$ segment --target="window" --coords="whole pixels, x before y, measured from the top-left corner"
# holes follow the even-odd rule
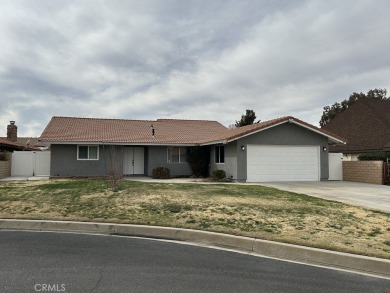
[[[97,145],[79,145],[77,151],[77,159],[80,160],[98,160],[99,158],[99,150]]]
[[[224,156],[224,146],[216,146],[215,149],[215,163],[221,163],[219,164],[225,163]]]
[[[168,147],[168,163],[185,163],[186,161],[186,148],[184,147]]]

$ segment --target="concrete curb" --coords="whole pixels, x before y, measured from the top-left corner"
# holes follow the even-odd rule
[[[22,230],[45,231],[68,232],[76,232],[113,235],[135,236],[183,241],[239,250],[265,256],[300,262],[344,269],[361,273],[365,273],[390,278],[390,260],[376,258],[356,255],[300,246],[258,239],[204,231],[177,228],[165,227],[121,224],[82,222],[59,221],[27,220],[0,219],[0,230]]]

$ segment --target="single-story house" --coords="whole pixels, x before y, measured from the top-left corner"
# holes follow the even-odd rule
[[[108,149],[113,146],[120,150],[123,175],[138,175],[151,176],[155,167],[166,167],[170,169],[172,177],[192,175],[192,170],[186,159],[189,148],[197,146],[209,147],[210,172],[222,168],[232,180],[242,182],[289,181],[312,181],[327,180],[329,172],[328,159],[328,145],[343,143],[345,139],[293,117],[289,116],[229,130],[217,121],[167,119],[147,120],[99,119],[91,118],[53,117],[41,135],[40,140],[51,144],[51,160],[50,173],[51,177],[82,176],[107,176]]]
[[[343,153],[345,161],[357,161],[360,154],[377,152],[390,151],[390,100],[368,99],[362,99],[357,101],[347,109],[340,113],[321,129],[329,131],[343,137],[347,140],[347,144],[330,146],[330,152],[334,152]]]

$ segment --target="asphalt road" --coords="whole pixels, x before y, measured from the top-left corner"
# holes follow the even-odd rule
[[[178,292],[349,292],[389,292],[390,281],[383,279],[339,271],[269,259],[255,256],[208,248],[139,238],[60,233],[0,231],[0,292]]]

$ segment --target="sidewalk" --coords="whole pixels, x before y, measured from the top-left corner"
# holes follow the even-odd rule
[[[142,176],[136,176],[132,177],[124,177],[124,180],[131,181],[147,182],[152,183],[200,183],[204,184],[213,183],[219,183],[217,182],[213,182],[205,180],[207,179],[201,178],[181,178],[161,179],[154,179],[150,177]]]
[[[0,179],[0,181],[4,182],[15,181],[34,181],[45,180],[49,180],[49,176],[31,176],[33,177],[25,176],[15,176],[13,177],[8,177]]]

